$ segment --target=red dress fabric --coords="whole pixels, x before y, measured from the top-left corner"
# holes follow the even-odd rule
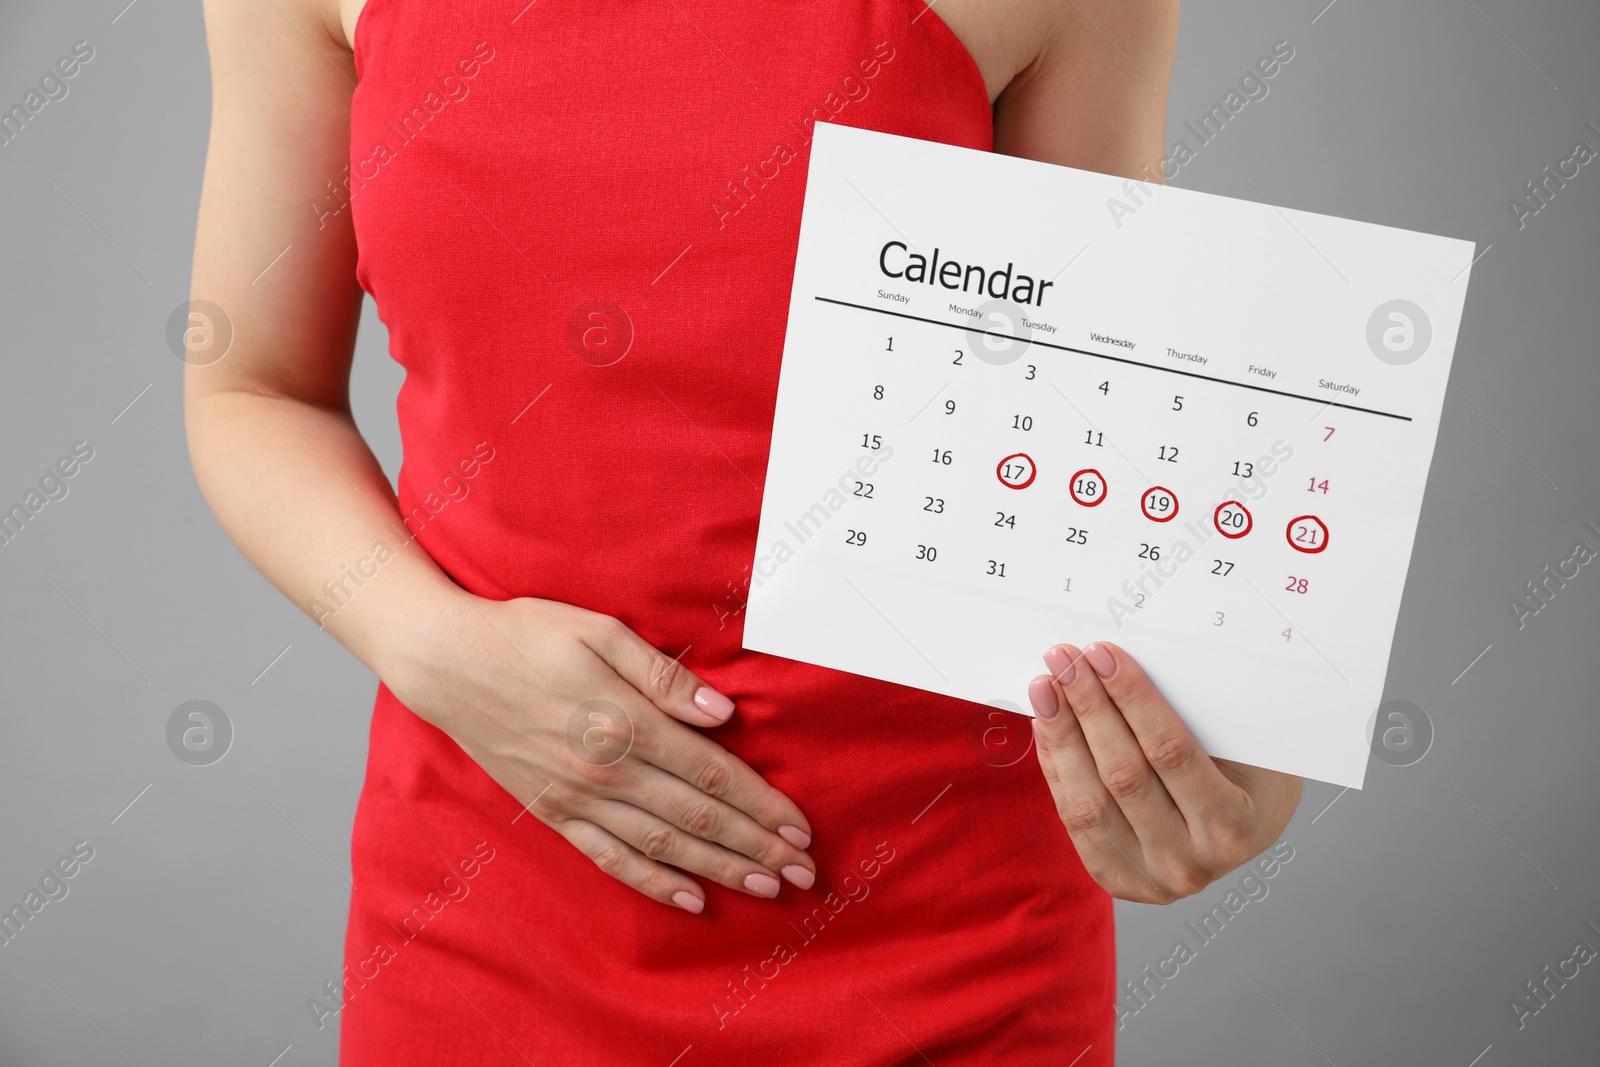
[[[709,884],[703,916],[663,906],[610,879],[491,780],[454,743],[379,687],[352,845],[353,883],[339,1019],[345,1065],[512,1064],[677,1067],[745,1063],[1110,1065],[1113,1053],[1114,947],[1111,901],[1088,877],[1053,809],[1021,716],[740,648],[813,123],[818,119],[991,150],[992,116],[981,74],[958,38],[917,0],[774,2],[499,0],[461,5],[369,0],[356,28],[350,188],[362,286],[374,299],[406,378],[397,403],[405,456],[398,496],[412,533],[457,583],[480,597],[545,597],[616,616],[737,702],[735,718],[711,735],[796,801],[812,822],[818,885],[765,901]]]

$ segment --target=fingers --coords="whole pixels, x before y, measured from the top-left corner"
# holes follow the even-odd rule
[[[613,670],[660,710],[684,722],[703,727],[717,726],[727,721],[734,709],[732,701],[704,683],[675,658],[666,655],[647,643],[622,622],[609,616],[595,615],[593,628],[582,636],[584,643],[611,666]]]
[[[1045,662],[1063,693],[1093,757],[1099,778],[1145,845],[1171,846],[1187,838],[1187,826],[1162,782],[1145,757],[1137,738],[1116,703],[1103,687],[1093,664],[1105,653],[1094,645],[1088,656],[1069,645],[1057,645],[1045,653]]]
[[[801,889],[809,889],[815,880],[814,862],[808,854],[759,824],[742,811],[691,786],[680,778],[654,767],[644,767],[641,797],[630,802],[653,813],[664,821],[697,838],[717,844],[751,863],[741,864],[741,874],[736,882],[742,886],[746,874],[759,870],[768,876],[777,873]]]
[[[582,819],[569,819],[550,824],[567,840],[593,861],[600,870],[654,900],[696,914],[704,909],[703,890],[694,880],[683,873],[647,857],[638,850],[597,825]]]
[[[1129,883],[1149,881],[1143,872],[1140,843],[1132,826],[1100,779],[1097,766],[1074,716],[1067,709],[1065,698],[1051,676],[1039,676],[1029,686],[1029,696],[1037,716],[1034,728],[1038,758],[1059,815],[1091,876],[1126,899],[1136,899],[1140,887]]]
[[[741,812],[803,854],[811,842],[811,825],[793,801],[768,783],[746,763],[702,734],[669,720],[660,720],[641,731],[635,746],[635,756],[677,777],[698,793],[716,799]],[[761,862],[763,853],[752,857]]]
[[[790,799],[764,781],[753,768],[696,730],[661,713],[618,680],[608,692],[622,708],[582,735],[572,768],[582,779],[581,787],[553,796],[551,803],[577,817],[595,821],[615,832],[616,828],[592,815],[589,805],[591,799],[609,799],[631,805],[684,832],[746,858],[736,878],[729,880],[727,870],[704,872],[736,888],[746,888],[745,877],[758,872],[770,882],[775,896],[779,875],[804,890],[815,883],[815,863],[805,851],[811,844],[809,823]]]
[[[1222,774],[1172,707],[1136,661],[1116,645],[1097,641],[1086,648],[1085,657],[1104,692],[1115,704],[1132,733],[1149,767],[1154,771],[1202,848],[1213,847],[1228,853],[1234,833],[1244,831],[1246,793]]]
[[[780,881],[774,871],[742,855],[706,840],[672,822],[624,801],[600,800],[585,808],[587,817],[630,844],[648,859],[703,876],[728,888],[763,898],[774,898],[780,893]],[[810,888],[812,876],[808,868],[792,865],[782,875],[801,888]]]

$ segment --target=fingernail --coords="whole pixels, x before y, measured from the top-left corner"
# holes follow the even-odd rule
[[[1050,677],[1041,675],[1030,682],[1028,690],[1030,701],[1039,719],[1051,720],[1058,714],[1059,706]]]
[[[1099,642],[1088,644],[1084,649],[1084,655],[1096,673],[1102,678],[1109,678],[1115,673],[1116,665],[1113,656]]]
[[[782,825],[777,832],[784,840],[796,848],[806,850],[811,846],[812,837],[793,825]]]
[[[777,896],[781,885],[778,880],[772,876],[761,872],[748,874],[743,882],[744,887],[754,895],[767,898],[773,898]]]
[[[718,721],[724,721],[728,719],[734,710],[734,704],[729,698],[706,686],[702,686],[694,693],[693,700],[696,706]]]
[[[781,872],[785,879],[802,890],[808,890],[815,884],[815,873],[800,865],[787,865],[782,868]]]
[[[1070,685],[1075,677],[1075,666],[1073,660],[1060,645],[1051,648],[1044,655],[1044,660],[1052,675],[1064,686]]]
[[[704,900],[686,891],[677,891],[671,898],[675,905],[693,914],[700,914],[704,907]]]

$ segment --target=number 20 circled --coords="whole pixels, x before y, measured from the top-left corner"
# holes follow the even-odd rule
[[[1243,504],[1235,500],[1228,500],[1217,506],[1213,514],[1214,525],[1220,534],[1230,539],[1242,538],[1253,529],[1253,517]]]

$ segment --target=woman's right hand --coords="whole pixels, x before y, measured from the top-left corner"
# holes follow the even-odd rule
[[[519,802],[612,876],[653,899],[698,914],[704,907],[703,890],[690,873],[758,897],[776,897],[781,877],[805,890],[815,881],[809,824],[796,805],[737,757],[692,727],[714,727],[728,720],[734,704],[615,618],[546,599],[487,600],[456,590],[383,674],[392,691],[406,706],[453,738],[462,749]]]

